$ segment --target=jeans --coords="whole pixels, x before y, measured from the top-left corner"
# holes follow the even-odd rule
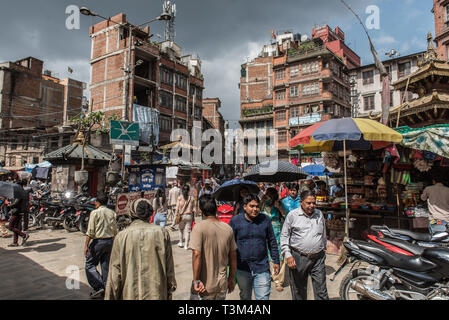
[[[154,224],[156,225],[160,225],[161,227],[165,227],[167,222],[167,215],[165,214],[156,213],[154,219]]]
[[[254,287],[254,295],[256,300],[268,300],[270,295],[271,287],[271,276],[269,271],[255,274],[256,273],[241,270],[237,269],[236,274],[237,278],[237,282],[240,290],[240,300],[251,300],[252,294],[252,290]]]
[[[112,249],[113,241],[112,237],[109,239],[94,239],[89,246],[89,252],[86,258],[86,262],[85,266],[86,276],[89,284],[95,291],[99,291],[101,289],[105,289],[108,275],[110,257]],[[97,269],[99,263],[101,267],[101,276]]]

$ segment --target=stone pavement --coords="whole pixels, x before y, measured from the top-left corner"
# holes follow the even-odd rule
[[[27,247],[21,247],[11,248],[6,245],[12,242],[12,238],[0,239],[0,271],[2,286],[0,293],[0,300],[79,300],[88,299],[91,290],[85,277],[83,250],[85,238],[80,232],[70,233],[64,230],[55,230],[48,228],[41,230],[31,230]],[[173,296],[174,300],[188,300],[190,296],[190,287],[192,279],[191,252],[177,246],[179,238],[177,231],[170,231],[173,249],[176,277],[178,287]],[[333,282],[328,279],[338,268],[337,262],[338,256],[328,254],[326,263],[327,283],[330,299],[339,299],[338,291],[340,283],[344,275],[350,268],[346,268]],[[287,279],[286,286],[282,292],[276,291],[273,283],[270,300],[291,300],[291,294]],[[239,290],[237,285],[235,290],[227,296],[227,300],[239,300]],[[79,278],[79,288],[74,288],[72,279],[74,276]],[[312,287],[309,280],[309,299],[313,299]]]

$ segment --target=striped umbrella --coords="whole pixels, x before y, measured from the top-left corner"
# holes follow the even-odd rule
[[[304,130],[290,141],[289,146],[293,148],[299,147],[305,152],[316,152],[344,150],[344,156],[345,197],[346,211],[346,224],[345,231],[347,238],[349,235],[349,216],[347,186],[347,177],[346,150],[359,150],[380,149],[386,147],[392,143],[400,143],[402,140],[402,135],[394,130],[378,122],[369,119],[351,118],[341,118],[339,119],[333,119],[315,124]]]
[[[300,168],[288,162],[276,160],[272,161],[267,161],[254,166],[250,168],[248,172],[243,175],[243,179],[258,182],[270,182],[274,183],[279,182],[291,182],[299,180],[307,177],[307,173],[303,172]]]

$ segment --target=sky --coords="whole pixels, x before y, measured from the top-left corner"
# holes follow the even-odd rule
[[[329,25],[333,30],[337,25],[345,32],[347,45],[361,57],[362,65],[374,63],[366,35],[356,17],[338,0],[174,0],[177,7],[175,42],[182,47],[182,54],[198,54],[202,62],[202,71],[205,81],[205,90],[203,97],[219,98],[222,102],[221,112],[225,119],[235,123],[239,118],[240,96],[238,87],[241,65],[259,54],[263,46],[271,41],[270,29],[280,33],[286,30],[311,36],[313,26]],[[89,84],[91,42],[88,28],[102,19],[80,15],[79,29],[70,30],[66,28],[66,21],[69,16],[66,12],[67,6],[74,5],[80,7],[85,6],[103,16],[108,17],[124,12],[132,24],[138,25],[157,17],[162,11],[162,0],[129,0],[125,1],[107,0],[38,0],[13,0],[0,10],[0,62],[13,61],[32,56],[44,61],[44,69],[50,70],[59,78],[71,77]],[[433,0],[345,0],[368,26],[373,20],[372,11],[365,11],[375,5],[379,10],[379,24],[368,30],[379,56],[386,58],[385,53],[395,48],[402,56],[425,50],[427,32],[434,34]],[[164,23],[157,21],[151,24],[152,41],[158,41],[164,37]],[[67,70],[68,65],[75,71],[71,75]],[[87,90],[84,95],[90,96]]]

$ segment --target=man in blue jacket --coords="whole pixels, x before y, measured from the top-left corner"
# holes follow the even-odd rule
[[[237,272],[236,270],[237,281],[240,291],[240,296],[241,300],[251,300],[253,287],[256,300],[268,300],[271,292],[271,277],[268,256],[267,246],[274,264],[273,268],[275,275],[279,273],[280,258],[275,236],[270,218],[264,214],[260,214],[260,200],[258,196],[254,194],[249,194],[243,201],[244,212],[237,215],[229,222],[233,230],[235,239],[237,246]]]

